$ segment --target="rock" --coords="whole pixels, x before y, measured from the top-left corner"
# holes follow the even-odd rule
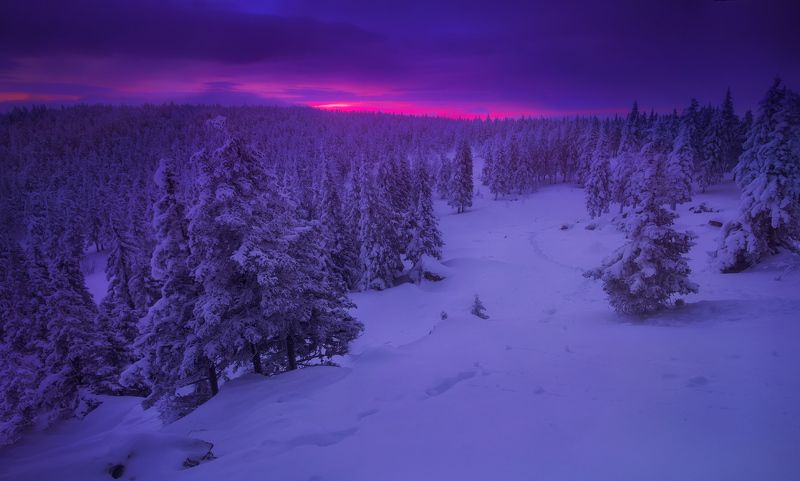
[[[585,226],[586,231],[587,230],[588,230],[592,231],[597,229],[598,225],[595,223],[590,223]]]
[[[570,227],[570,225],[568,224],[563,224],[560,226],[560,230],[568,230]]]
[[[713,219],[708,221],[708,224],[714,227],[720,228],[723,226],[722,222]]]

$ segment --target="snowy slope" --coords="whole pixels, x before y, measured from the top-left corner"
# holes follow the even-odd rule
[[[680,210],[679,228],[692,230],[699,236],[692,252],[693,277],[701,293],[687,297],[685,307],[665,312],[644,324],[619,317],[610,310],[599,284],[580,276],[622,242],[622,236],[605,217],[596,230],[588,230],[581,189],[552,185],[520,200],[494,201],[484,192],[466,214],[454,215],[443,205],[438,206],[446,245],[443,263],[450,276],[444,281],[353,295],[366,330],[340,367],[311,368],[270,378],[248,375],[225,384],[218,396],[187,417],[164,428],[132,398],[113,399],[83,420],[66,422],[51,432],[32,435],[17,446],[0,451],[0,480],[109,480],[108,465],[120,462],[130,465],[122,479],[153,480],[445,480],[800,480],[800,303],[800,260],[784,255],[744,274],[719,274],[707,262],[719,229],[708,224],[709,219],[727,220],[736,212],[736,189],[728,184],[701,195]],[[216,458],[189,470],[180,463],[204,446],[195,440],[210,441]],[[491,317],[484,321],[468,314],[474,294],[478,293]],[[702,202],[721,212],[694,214],[687,209]]]

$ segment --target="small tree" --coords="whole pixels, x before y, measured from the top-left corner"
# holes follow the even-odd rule
[[[477,294],[475,294],[473,302],[471,308],[471,314],[482,319],[487,319],[490,317],[486,313],[486,309],[482,302]]]

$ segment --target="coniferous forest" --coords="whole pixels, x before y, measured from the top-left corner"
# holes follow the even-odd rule
[[[732,175],[741,192],[739,215],[724,226],[713,261],[722,272],[738,272],[783,249],[800,251],[800,96],[776,80],[755,111],[737,115],[730,90],[717,105],[690,104],[670,113],[642,112],[635,102],[626,116],[465,120],[382,114],[324,112],[308,108],[179,106],[34,108],[16,109],[0,117],[0,156],[3,160],[0,309],[0,382],[3,443],[13,442],[28,429],[92,411],[99,395],[142,395],[144,407],[157,409],[166,422],[178,419],[217,394],[221,383],[242,371],[272,375],[305,366],[334,364],[363,329],[348,294],[439,278],[427,265],[437,265],[444,242],[432,204],[442,198],[454,214],[470,211],[477,183],[484,184],[497,201],[525,195],[552,183],[583,186],[588,216],[610,215],[627,240],[603,265],[584,274],[601,280],[612,307],[621,313],[646,314],[666,307],[674,296],[698,292],[685,257],[693,243],[691,234],[674,229],[675,207]],[[107,291],[97,300],[87,291],[83,262],[88,253],[104,253]],[[484,159],[473,180],[474,158]]]

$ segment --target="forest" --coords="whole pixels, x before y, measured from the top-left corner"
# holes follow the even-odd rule
[[[671,112],[641,112],[636,102],[627,115],[458,119],[394,114],[330,112],[304,107],[238,107],[181,105],[36,107],[15,109],[0,116],[0,416],[0,444],[14,443],[28,431],[91,412],[99,403],[97,396],[138,396],[167,423],[180,419],[217,394],[222,383],[248,372],[270,376],[308,366],[335,365],[365,328],[353,313],[352,293],[441,280],[437,267],[445,243],[433,205],[443,199],[455,215],[470,211],[478,183],[486,186],[496,201],[520,199],[551,183],[582,187],[589,217],[610,216],[626,243],[585,277],[600,280],[612,308],[625,315],[644,316],[674,305],[677,297],[704,289],[692,280],[687,258],[694,236],[675,228],[676,207],[731,177],[741,191],[738,216],[724,225],[712,259],[719,272],[740,272],[781,251],[800,252],[800,96],[776,79],[755,111],[737,115],[730,90],[713,106],[693,101]],[[107,293],[95,300],[85,284],[84,261],[89,253],[106,255]]]

